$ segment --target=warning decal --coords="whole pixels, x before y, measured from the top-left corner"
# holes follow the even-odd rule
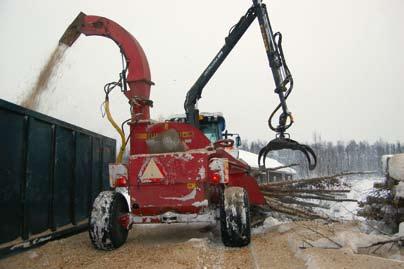
[[[156,163],[152,157],[145,167],[143,171],[144,172],[140,171],[141,175],[139,177],[142,182],[160,182],[160,180],[164,178],[164,175],[162,171]]]

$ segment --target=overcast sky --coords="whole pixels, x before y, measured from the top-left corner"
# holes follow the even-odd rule
[[[404,141],[404,27],[404,0],[304,0],[266,0],[273,30],[283,32],[285,56],[295,80],[295,89],[287,102],[297,121],[290,130],[292,138],[301,141],[311,141],[314,132],[321,134],[322,138],[333,141],[352,139],[374,141],[380,138],[391,142]],[[157,84],[152,87],[151,98],[155,103],[151,111],[153,119],[183,112],[183,103],[187,91],[222,45],[230,27],[237,22],[251,4],[250,0],[160,1],[96,1],[72,0],[68,1],[42,0],[32,1],[0,0],[0,34],[0,98],[17,103],[32,86],[41,68],[66,28],[81,10],[88,15],[99,15],[115,20],[135,36],[143,47],[149,60],[153,81]],[[239,132],[242,138],[269,140],[274,136],[267,126],[267,118],[277,104],[273,81],[256,20],[204,90],[199,106],[201,111],[220,111],[224,113],[229,131]],[[39,111],[109,136],[117,137],[105,118],[101,119],[100,106],[104,98],[103,84],[117,80],[121,67],[119,49],[112,41],[104,38],[82,36],[66,53],[64,62],[51,82],[49,91],[43,97]],[[118,91],[112,95],[112,112],[120,122],[129,117],[129,106],[124,96]]]

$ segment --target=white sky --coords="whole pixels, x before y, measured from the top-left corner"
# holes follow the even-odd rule
[[[314,132],[321,134],[322,138],[333,141],[354,139],[374,141],[380,138],[390,141],[404,141],[404,83],[404,29],[404,0],[304,0],[266,0],[271,22],[274,30],[283,32],[285,56],[295,80],[295,89],[287,103],[296,120],[295,125],[289,130],[293,139],[300,141],[311,141]],[[42,66],[66,28],[80,11],[90,15],[99,15],[115,20],[135,36],[143,47],[149,60],[153,80],[156,84],[152,89],[151,97],[155,105],[152,109],[152,117],[157,118],[183,112],[183,103],[187,91],[222,45],[230,27],[237,22],[251,4],[250,0],[160,1],[85,1],[81,0],[59,1],[30,1],[0,0],[0,25],[0,98],[17,103],[32,86]],[[267,126],[267,118],[277,103],[272,76],[267,61],[257,22],[253,24],[205,89],[199,107],[201,111],[220,111],[224,113],[229,131],[240,133],[243,139],[273,139],[273,134]],[[100,105],[103,100],[103,84],[117,80],[121,67],[119,49],[113,42],[105,38],[81,36],[67,52],[64,62],[50,86],[51,91],[44,95],[39,111],[98,132],[116,137],[113,129],[100,115]],[[119,91],[112,95],[112,111],[120,122],[129,117],[129,104]]]

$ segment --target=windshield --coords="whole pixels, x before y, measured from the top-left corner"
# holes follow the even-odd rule
[[[212,123],[210,124],[201,124],[200,127],[201,130],[209,140],[213,143],[219,140],[219,133],[218,129],[217,124]]]

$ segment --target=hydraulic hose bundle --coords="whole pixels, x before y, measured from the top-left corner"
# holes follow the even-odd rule
[[[121,145],[116,161],[117,163],[121,163],[122,161],[124,152],[126,147],[126,143],[124,133],[123,131],[118,125],[113,118],[110,111],[109,106],[109,99],[107,95],[103,104],[104,110],[108,120],[114,128],[119,133],[121,140]]]
[[[80,12],[61,37],[59,42],[68,46],[72,46],[81,34],[88,36],[98,36],[111,39],[118,45],[122,56],[122,63],[124,67],[118,82],[112,82],[105,85],[104,89],[106,96],[103,106],[108,119],[113,126],[118,132],[122,143],[117,158],[117,163],[121,162],[125,148],[131,134],[125,139],[123,124],[130,120],[125,121],[120,127],[114,120],[110,111],[108,94],[117,86],[121,87],[123,94],[128,98],[131,105],[132,121],[141,120],[146,121],[150,119],[150,114],[149,109],[152,103],[149,99],[150,95],[150,87],[154,84],[151,80],[151,76],[148,62],[145,54],[141,46],[134,36],[129,33],[121,26],[115,22],[107,18],[99,16],[89,15]]]
[[[266,7],[260,0],[253,0],[256,10],[268,59],[273,75],[276,87],[275,92],[279,97],[280,103],[270,115],[268,122],[270,129],[276,132],[276,138],[272,140],[264,147],[260,150],[258,160],[259,165],[261,165],[261,159],[263,159],[263,166],[265,167],[266,156],[272,151],[287,149],[300,151],[304,154],[308,161],[308,166],[311,171],[316,167],[317,162],[317,158],[313,150],[307,145],[301,144],[296,141],[289,138],[289,134],[285,133],[286,130],[291,127],[294,122],[293,117],[287,106],[286,101],[293,89],[293,78],[287,65],[283,51],[282,44],[282,34],[279,32],[273,34]],[[279,117],[279,123],[277,127],[274,127],[272,123],[273,117],[281,107],[282,111]]]
[[[120,149],[118,153],[116,162],[121,164],[124,152],[130,136],[130,134],[126,140],[125,138],[124,127],[123,125],[127,122],[131,120],[131,119],[124,121],[121,125],[121,127],[115,122],[110,111],[109,102],[109,95],[116,86],[120,87],[122,92],[127,92],[126,81],[126,77],[127,67],[125,67],[124,57],[122,54],[122,61],[123,69],[120,75],[120,79],[116,82],[112,82],[108,83],[104,86],[105,100],[103,103],[104,110],[108,120],[114,128],[118,133],[120,137],[121,141],[121,145]]]

